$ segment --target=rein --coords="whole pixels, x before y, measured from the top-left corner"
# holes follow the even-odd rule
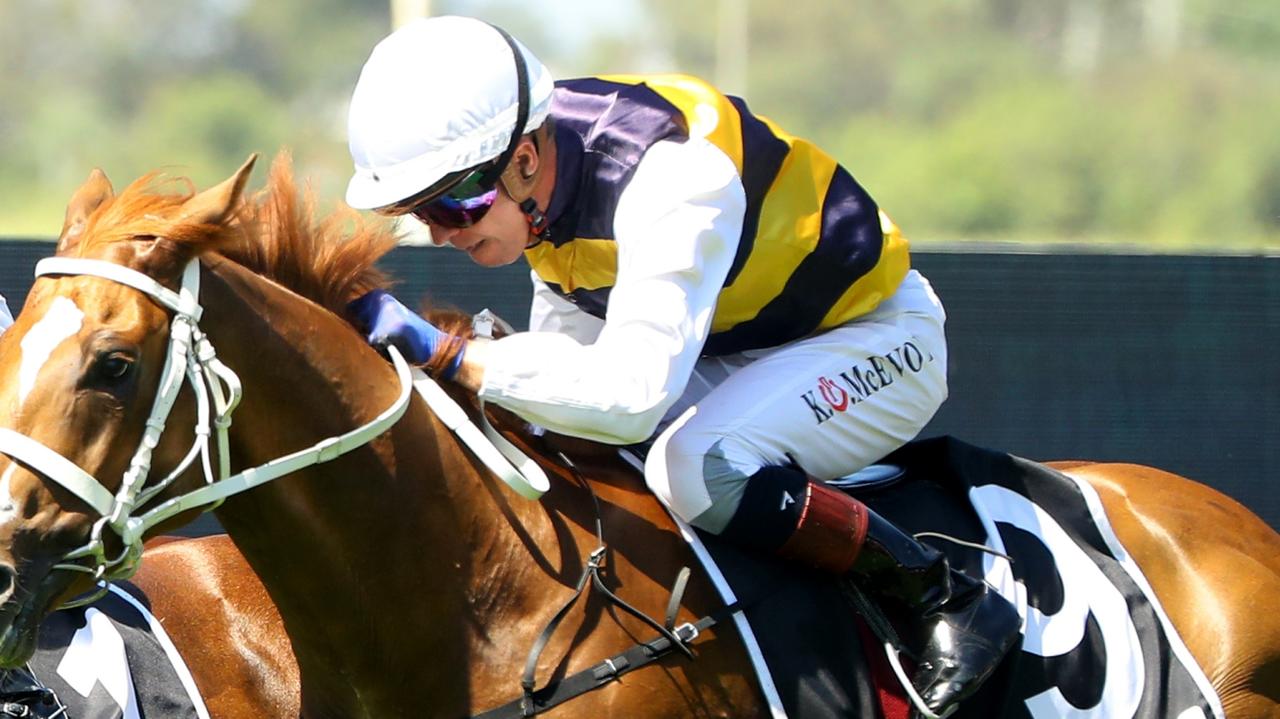
[[[0,451],[37,470],[81,499],[99,514],[87,544],[68,553],[54,568],[89,573],[99,582],[99,590],[64,607],[88,605],[106,592],[107,582],[132,576],[141,558],[144,533],[161,522],[185,511],[214,509],[229,497],[312,465],[327,462],[365,444],[389,429],[405,413],[413,387],[409,366],[395,347],[387,348],[402,387],[396,401],[373,420],[346,433],[325,439],[309,447],[231,476],[227,435],[232,413],[243,395],[238,376],[218,359],[210,341],[198,326],[203,310],[199,303],[200,264],[194,259],[185,267],[180,291],[172,291],[145,274],[117,264],[100,260],[54,257],[38,261],[34,276],[87,275],[106,279],[137,289],[173,312],[166,361],[145,433],[114,496],[93,476],[37,440],[7,428],[0,428]],[[194,391],[197,402],[196,436],[187,455],[167,477],[147,487],[153,454],[185,378]],[[133,513],[174,481],[199,458],[206,486],[160,503],[137,516]],[[123,548],[117,557],[107,558],[103,534],[108,528],[119,537]],[[219,447],[216,475],[210,455],[209,441],[216,431]],[[92,561],[87,565],[72,561],[87,557]]]
[[[597,546],[588,556],[572,595],[549,620],[529,651],[520,683],[522,693],[520,697],[493,709],[474,715],[469,719],[513,719],[536,716],[578,696],[602,687],[625,674],[657,661],[677,651],[691,660],[696,658],[691,646],[703,631],[723,622],[753,603],[740,600],[722,606],[700,619],[677,626],[675,622],[691,572],[688,567],[682,568],[674,584],[663,622],[659,622],[625,601],[605,585],[600,573],[608,551],[603,534],[603,522],[598,499],[592,487],[574,463],[561,451],[557,456],[592,499]],[[658,637],[636,644],[620,654],[607,658],[593,666],[561,679],[552,681],[539,690],[536,685],[536,670],[539,657],[563,619],[583,595],[588,584],[609,602],[658,631]]]

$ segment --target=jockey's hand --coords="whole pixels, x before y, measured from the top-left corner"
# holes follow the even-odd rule
[[[349,303],[346,312],[356,327],[365,334],[368,343],[381,350],[394,345],[410,363],[421,365],[428,362],[441,347],[453,338],[410,309],[384,290],[374,290]],[[443,379],[449,379],[456,373],[461,363],[462,351],[442,374]]]

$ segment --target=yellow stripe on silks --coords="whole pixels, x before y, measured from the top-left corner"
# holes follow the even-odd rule
[[[524,252],[531,266],[544,281],[559,285],[565,293],[578,289],[591,290],[614,285],[617,272],[617,243],[608,239],[576,239],[557,247],[549,242],[542,242]]]
[[[708,84],[694,77],[680,74],[646,75],[600,75],[601,80],[631,85],[645,85],[679,109],[685,117],[691,137],[705,137],[725,153],[732,160],[739,175],[743,173],[743,147],[740,115],[736,107],[721,93]]]
[[[771,300],[781,294],[787,282],[800,264],[817,246],[822,228],[822,203],[837,168],[835,160],[808,142],[786,133],[765,118],[756,116],[768,125],[773,134],[788,145],[790,150],[764,200],[751,253],[737,278],[719,296],[711,332],[722,332],[751,319]]]
[[[838,326],[872,311],[883,301],[893,295],[910,268],[909,243],[886,213],[879,211],[879,217],[883,235],[883,243],[880,257],[875,267],[860,278],[840,297],[820,323],[819,328],[826,329]]]

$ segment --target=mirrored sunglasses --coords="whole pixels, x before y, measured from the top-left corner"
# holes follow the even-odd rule
[[[480,221],[497,200],[498,190],[495,184],[483,181],[488,167],[476,169],[443,193],[410,208],[408,212],[427,224],[453,229],[470,227]]]

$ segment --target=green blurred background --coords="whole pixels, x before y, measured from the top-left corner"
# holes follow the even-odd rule
[[[917,243],[1064,243],[1150,252],[1278,253],[1280,244],[1280,3],[1275,0],[880,0],[595,0],[415,0],[419,10],[477,16],[503,25],[523,40],[561,77],[592,73],[682,71],[710,78],[789,130],[817,141],[844,162]],[[298,170],[327,202],[340,198],[349,170],[344,134],[346,101],[368,51],[393,25],[389,0],[0,0],[0,236],[51,237],[59,230],[65,201],[94,165],[103,167],[118,185],[158,166],[206,185],[228,175],[249,152],[292,148]],[[452,66],[422,72],[466,72],[467,57]]]

